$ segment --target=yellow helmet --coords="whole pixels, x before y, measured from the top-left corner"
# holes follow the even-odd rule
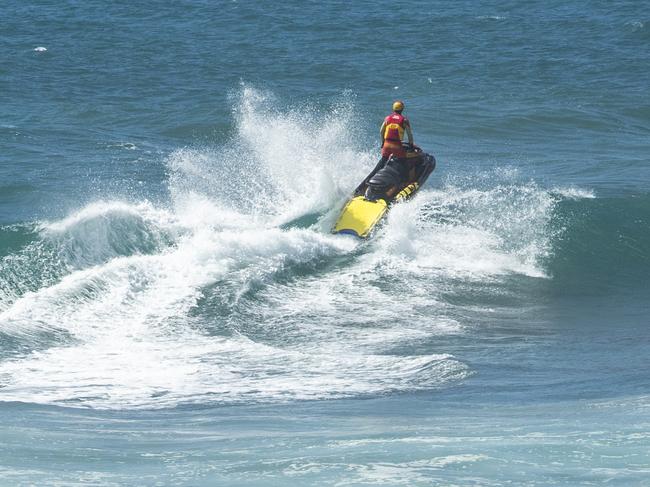
[[[404,103],[402,101],[398,100],[394,102],[392,106],[393,111],[398,112],[399,112],[403,111],[404,107]]]

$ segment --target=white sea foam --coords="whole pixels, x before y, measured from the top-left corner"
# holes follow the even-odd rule
[[[255,266],[259,273],[272,273],[294,262],[308,262],[318,256],[345,250],[336,239],[303,230],[282,231],[273,228],[264,235],[254,230],[235,234],[201,231],[185,238],[175,248],[157,255],[117,258],[106,264],[70,274],[57,285],[25,296],[0,316],[3,332],[21,337],[34,332],[34,327],[58,329],[70,335],[75,342],[0,364],[0,375],[9,379],[4,381],[3,398],[41,402],[69,402],[98,407],[157,407],[214,395],[217,401],[239,401],[245,398],[274,400],[318,396],[330,380],[327,394],[349,394],[348,386],[354,383],[353,372],[343,373],[346,358],[331,360],[328,378],[327,357],[281,349],[253,342],[243,337],[208,337],[194,331],[191,325],[176,327],[177,319],[189,321],[187,314],[201,296],[200,288],[215,282],[236,267]],[[395,358],[352,357],[350,367],[360,360],[387,373],[399,376],[400,365]],[[349,389],[356,392],[379,391],[381,387],[368,382]],[[429,361],[444,361],[444,357],[429,357],[423,363],[410,361],[410,365],[426,367]]]
[[[57,247],[58,258],[72,269],[90,267],[117,257],[136,254],[148,254],[162,250],[189,231],[186,223],[176,215],[164,209],[156,208],[148,202],[134,204],[118,201],[97,201],[59,221],[43,223],[39,229],[44,240]]]
[[[558,188],[554,188],[551,192],[554,193],[565,199],[579,200],[580,199],[592,199],[596,198],[596,194],[593,190],[574,187],[562,187]]]
[[[329,234],[330,224],[346,195],[373,165],[372,153],[354,146],[355,128],[344,105],[332,119],[304,107],[280,112],[269,95],[244,87],[240,95],[236,135],[219,148],[178,150],[168,157],[172,206],[163,209],[146,202],[95,202],[59,221],[43,223],[40,234],[65,262],[68,272],[54,284],[18,296],[0,313],[0,332],[27,343],[43,331],[52,336],[48,348],[0,362],[2,399],[107,408],[169,407],[184,403],[270,401],[332,398],[436,388],[469,376],[470,368],[435,345],[435,337],[465,333],[465,326],[439,295],[452,279],[488,282],[513,273],[537,277],[545,276],[541,262],[549,250],[549,226],[556,198],[535,184],[519,182],[515,171],[498,171],[466,181],[449,181],[393,208],[384,226],[370,242]],[[314,212],[322,217],[317,223],[291,223]]]
[[[307,462],[295,461],[286,468],[283,473],[289,476],[295,477],[328,471],[346,472],[345,476],[333,485],[339,486],[358,485],[402,485],[429,484],[436,483],[435,478],[436,474],[445,469],[457,465],[461,467],[477,462],[491,460],[488,456],[481,454],[458,454],[404,462],[374,462],[365,464],[336,462]]]
[[[159,220],[166,224],[170,223],[174,220],[173,216],[163,210],[157,209],[147,202],[140,203],[135,205],[119,201],[99,201],[90,204],[80,210],[61,220],[52,222],[46,222],[42,224],[42,230],[51,233],[61,233],[82,227],[87,222],[99,219],[105,219],[117,215],[124,215],[138,219],[147,220]]]
[[[484,189],[465,188],[449,185],[439,190],[422,191],[418,198],[393,209],[389,215],[383,236],[378,242],[382,251],[380,255],[398,259],[402,262],[401,268],[417,273],[427,268],[436,269],[447,275],[476,279],[505,274],[516,273],[537,277],[546,276],[540,261],[549,253],[552,235],[548,229],[555,201],[549,193],[533,185],[510,184],[498,185]]]
[[[351,252],[355,247],[355,242],[304,229],[287,230],[254,228],[223,231],[208,225],[180,237],[176,245],[154,255],[138,255],[115,258],[106,263],[72,273],[56,285],[22,297],[0,316],[3,332],[25,340],[38,331],[60,332],[70,339],[47,350],[0,364],[4,399],[77,405],[103,408],[172,406],[184,402],[234,402],[255,400],[276,401],[335,397],[434,387],[462,377],[466,368],[445,353],[408,357],[377,354],[358,346],[341,347],[336,339],[347,337],[320,335],[330,339],[303,346],[290,340],[285,344],[264,344],[242,336],[209,336],[194,329],[188,313],[201,297],[201,290],[244,268],[259,280],[295,263],[308,263],[325,256]],[[51,232],[74,233],[75,227],[106,212],[96,206],[46,228]],[[306,328],[303,342],[313,337]]]
[[[329,209],[348,192],[373,164],[372,155],[362,150],[354,149],[355,130],[348,101],[344,99],[327,114],[321,116],[309,107],[281,112],[275,107],[272,96],[244,86],[236,102],[237,134],[233,140],[216,149],[202,150],[179,150],[170,156],[169,165],[172,172],[170,186],[176,204],[182,204],[187,197],[198,193],[209,198],[222,206],[262,218],[271,225],[279,225],[302,215]]]
[[[638,20],[636,21],[631,21],[626,23],[626,25],[632,27],[634,31],[636,31],[644,29],[647,23],[647,22],[638,21]]]
[[[506,18],[505,16],[493,15],[485,15],[476,17],[478,20],[505,20]]]

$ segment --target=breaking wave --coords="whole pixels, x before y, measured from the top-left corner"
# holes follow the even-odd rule
[[[239,94],[236,134],[217,148],[183,148],[167,157],[171,201],[166,208],[146,202],[97,201],[58,221],[40,223],[0,260],[0,336],[3,346],[0,364],[0,392],[4,401],[20,401],[100,408],[158,408],[190,403],[243,403],[348,397],[440,388],[458,382],[472,373],[470,367],[438,346],[408,348],[405,344],[430,343],[433,337],[466,333],[466,325],[441,294],[459,282],[493,282],[515,276],[531,279],[549,279],[547,265],[556,239],[565,230],[554,221],[563,202],[593,198],[593,194],[574,188],[548,190],[522,178],[516,171],[501,169],[467,178],[437,178],[417,198],[394,208],[374,239],[367,242],[329,234],[329,228],[348,193],[373,165],[373,151],[354,144],[360,138],[345,98],[324,115],[310,107],[298,107],[282,113],[269,95],[244,86]]]

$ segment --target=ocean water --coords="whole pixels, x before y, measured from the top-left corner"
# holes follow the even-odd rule
[[[333,2],[104,2],[7,1],[1,6],[0,126],[0,486],[60,485],[317,486],[650,486],[650,15],[644,2],[567,1]],[[417,198],[393,208],[384,224],[368,242],[328,233],[344,200],[379,158],[378,128],[394,99],[404,99],[417,143],[436,156],[439,165]]]

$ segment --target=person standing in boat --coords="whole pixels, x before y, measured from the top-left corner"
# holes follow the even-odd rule
[[[382,143],[381,156],[381,161],[382,165],[389,159],[391,155],[401,159],[406,157],[406,152],[402,145],[404,134],[406,132],[410,145],[414,144],[413,136],[411,126],[409,121],[402,113],[404,109],[404,103],[398,99],[392,104],[393,113],[387,116],[382,123],[380,130],[380,134]]]

